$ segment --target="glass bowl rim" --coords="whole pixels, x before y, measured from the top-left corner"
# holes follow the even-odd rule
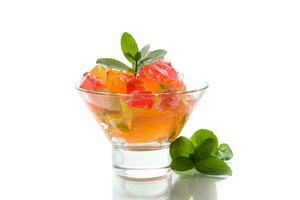
[[[80,85],[81,81],[78,81],[75,86],[75,87],[78,91],[87,93],[100,95],[103,96],[126,96],[124,97],[137,96],[139,95],[144,96],[151,96],[170,95],[181,95],[193,93],[200,92],[204,92],[209,86],[208,82],[204,81],[203,81],[200,83],[204,85],[202,87],[195,89],[183,91],[168,92],[156,93],[144,93],[139,94],[133,93],[132,94],[120,93],[107,92],[99,91],[85,90],[87,89],[80,88]]]

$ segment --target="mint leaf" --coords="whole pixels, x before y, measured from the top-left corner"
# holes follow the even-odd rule
[[[181,157],[178,157],[172,160],[171,167],[173,170],[180,171],[185,171],[193,168],[194,166],[193,162],[188,158],[183,156],[179,156]]]
[[[127,55],[132,55],[134,57],[139,50],[138,51],[138,46],[135,40],[132,35],[126,32],[125,31],[122,35],[121,40],[121,48],[125,57],[126,57],[129,62],[134,63],[135,63],[135,60],[130,56]]]
[[[199,172],[210,175],[232,175],[232,171],[230,167],[223,161],[218,159],[218,158],[213,157],[209,157],[196,163],[195,167]]]
[[[131,55],[130,53],[126,53],[125,57],[126,55],[126,58],[131,58],[129,59],[135,60],[135,56]]]
[[[135,59],[136,63],[141,59],[141,52],[137,52],[135,55]]]
[[[121,62],[117,60],[109,58],[101,58],[97,60],[96,63],[98,64],[102,64],[107,66],[110,67],[121,70],[132,71],[132,69],[128,67],[128,66]]]
[[[174,159],[178,157],[187,157],[187,159],[190,155],[190,154],[194,153],[194,147],[190,140],[187,138],[182,136],[180,137],[179,137],[174,141],[171,143],[170,148],[170,155],[172,159]]]
[[[213,149],[211,153],[213,154],[217,153],[218,149],[218,140],[217,138],[212,131],[204,129],[199,129],[199,130],[195,132],[191,138],[191,140],[193,144],[196,148],[202,144],[205,140],[210,138],[211,139],[215,140]]]
[[[142,59],[140,63],[142,64],[140,65],[145,65],[150,64],[156,61],[164,58],[164,57],[167,53],[168,52],[162,49],[157,49],[159,50],[151,51],[150,51],[144,59]]]
[[[229,160],[233,157],[233,153],[228,144],[224,143],[222,144],[220,144],[218,149],[218,153],[217,157],[220,159],[225,160]]]
[[[140,54],[141,52],[141,57],[144,58],[147,54],[149,51],[150,47],[149,43],[148,45],[146,45],[141,49]]]
[[[194,163],[197,163],[202,160],[208,157],[209,157],[215,146],[217,141],[215,139],[207,138],[195,149],[195,153],[191,155],[191,157]]]

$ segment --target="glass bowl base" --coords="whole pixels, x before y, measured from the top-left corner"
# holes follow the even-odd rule
[[[114,172],[119,176],[126,179],[152,179],[154,180],[163,179],[170,175],[171,171],[170,166],[170,162],[169,149],[170,143],[145,143],[141,144],[112,144],[112,159]]]

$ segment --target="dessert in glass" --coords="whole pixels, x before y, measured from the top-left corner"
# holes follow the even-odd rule
[[[97,64],[91,71],[84,74],[82,79],[76,86],[82,98],[112,144],[112,156],[113,168],[116,174],[123,177],[135,179],[157,179],[170,175],[170,165],[169,148],[170,144],[180,133],[198,101],[208,87],[207,83],[200,83],[198,87],[188,90],[180,75],[173,67],[171,63],[164,60],[164,56],[166,52],[160,52],[159,56],[141,65],[142,61],[150,54],[156,53],[160,50],[150,52],[147,46],[148,51],[142,52],[144,48],[140,51],[140,56],[132,56],[133,63],[133,67],[129,69],[122,63],[113,59],[98,59]]]

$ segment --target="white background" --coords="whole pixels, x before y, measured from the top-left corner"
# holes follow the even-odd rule
[[[128,31],[134,35],[139,44],[151,44],[153,48],[163,48],[169,51],[167,57],[180,72],[210,82],[210,87],[181,135],[189,136],[198,128],[212,129],[222,141],[230,144],[235,154],[232,163],[233,177],[216,183],[217,196],[207,195],[206,199],[230,200],[235,199],[299,199],[299,157],[300,79],[300,1],[284,0],[258,0],[164,1],[160,0],[140,1],[64,1],[60,0],[42,1],[0,0],[0,186],[0,200],[21,199],[106,199],[117,198],[112,191],[110,144],[82,102],[74,88],[74,83],[81,78],[82,73],[89,70],[99,57],[108,57],[122,58],[119,43],[121,32]]]

